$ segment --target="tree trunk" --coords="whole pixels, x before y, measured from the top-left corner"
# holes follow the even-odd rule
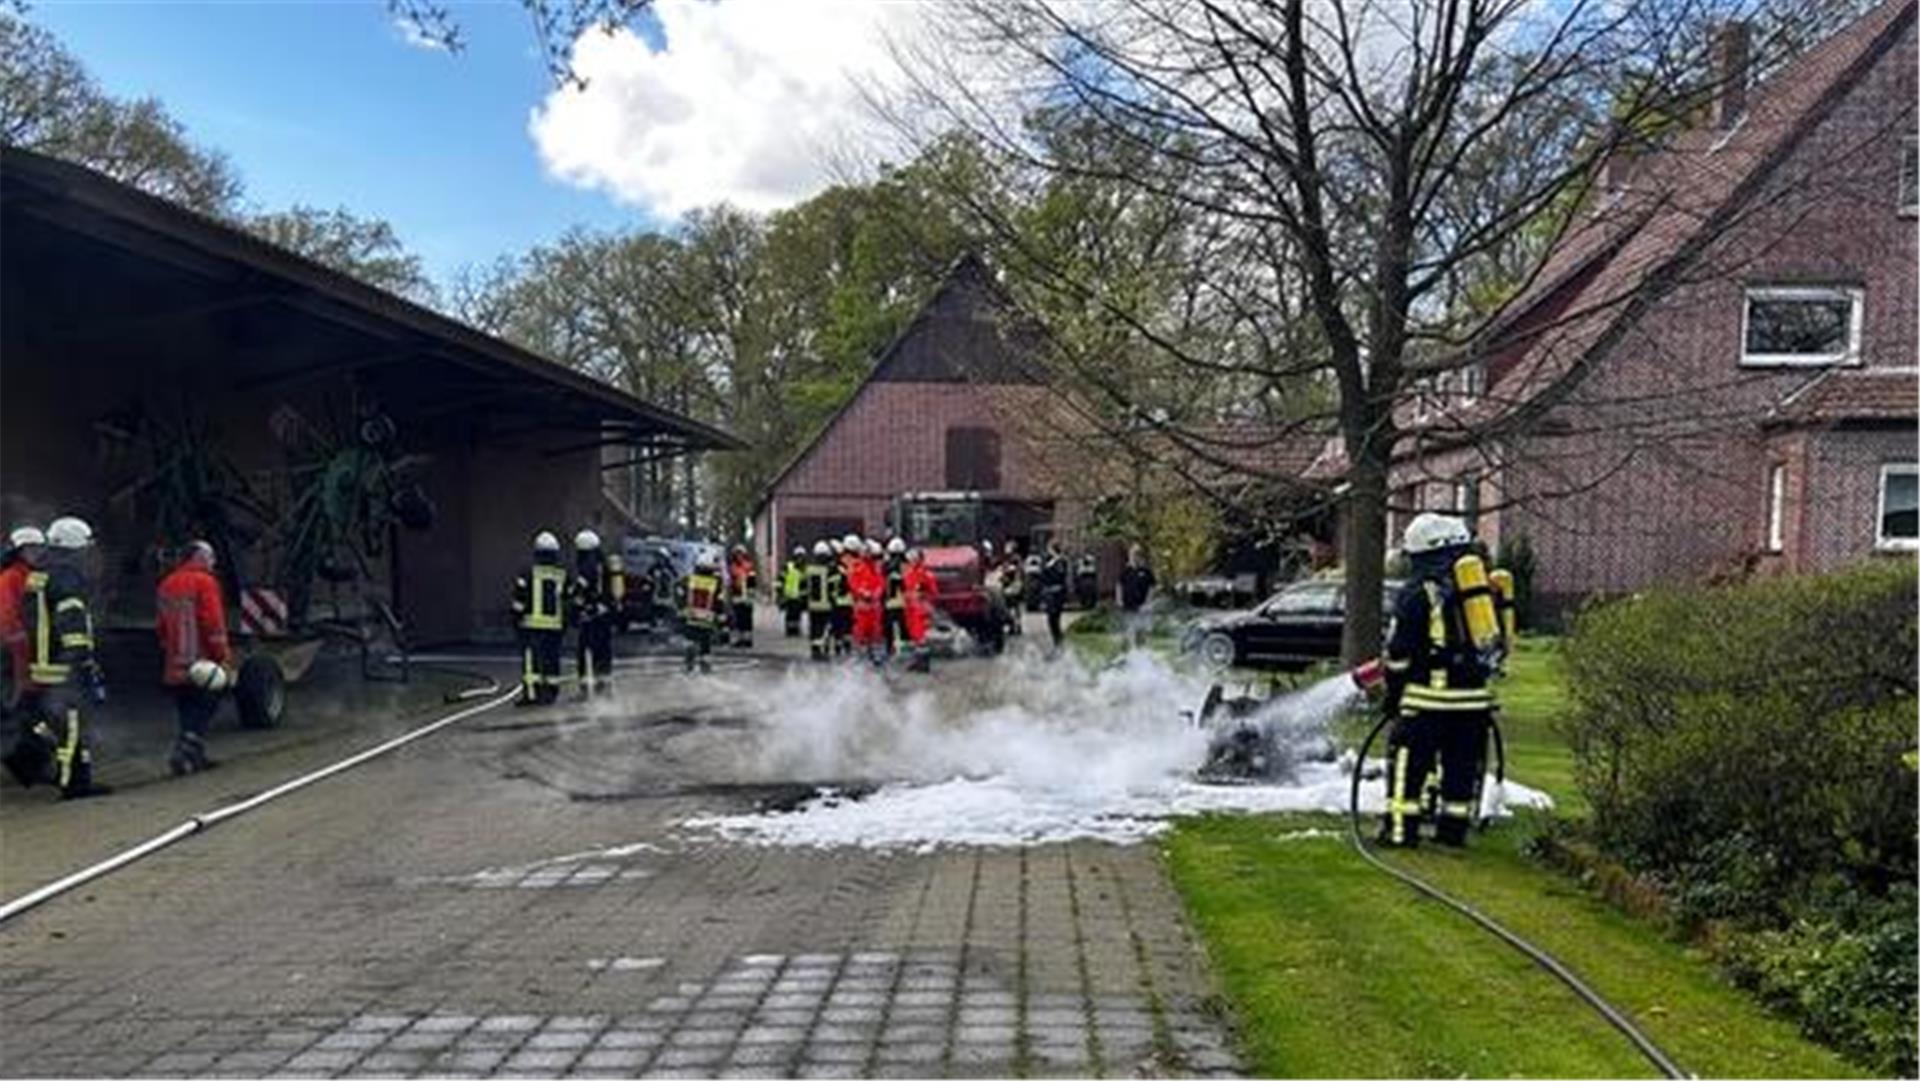
[[[1354,457],[1347,477],[1351,485],[1343,505],[1343,561],[1345,572],[1345,620],[1342,643],[1342,662],[1350,668],[1380,655],[1383,640],[1382,593],[1387,542],[1387,458],[1369,440],[1361,440],[1361,453]]]

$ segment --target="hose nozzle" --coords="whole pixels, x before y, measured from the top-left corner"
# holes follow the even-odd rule
[[[1349,675],[1354,684],[1363,692],[1373,696],[1383,689],[1385,680],[1385,670],[1383,662],[1378,658],[1374,658],[1352,669]]]

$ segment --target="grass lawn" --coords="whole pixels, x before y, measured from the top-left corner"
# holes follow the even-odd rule
[[[1261,1076],[1654,1076],[1633,1047],[1553,978],[1461,917],[1363,864],[1341,838],[1288,836],[1304,829],[1344,828],[1344,820],[1325,816],[1217,817],[1181,821],[1165,843],[1171,870],[1238,1018],[1247,1066]],[[1519,851],[1526,824],[1509,821],[1480,836],[1466,852],[1430,848],[1392,857],[1552,952],[1638,1021],[1682,1066],[1703,1076],[1861,1076],[1861,1072],[1812,1042],[1719,978],[1705,959],[1591,897],[1564,876],[1528,860]],[[1570,756],[1550,727],[1561,696],[1549,642],[1525,642],[1500,690],[1511,778],[1552,793],[1564,813],[1584,813],[1572,781]]]

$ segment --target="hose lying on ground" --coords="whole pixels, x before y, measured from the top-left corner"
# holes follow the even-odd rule
[[[1393,718],[1384,716],[1365,737],[1355,760],[1350,792],[1349,823],[1351,846],[1365,861],[1426,896],[1452,908],[1531,959],[1563,983],[1621,1033],[1667,1078],[1680,1079],[1692,1076],[1682,1069],[1625,1015],[1586,984],[1563,963],[1478,910],[1448,894],[1413,873],[1387,863],[1368,848],[1362,835],[1359,799],[1364,764],[1375,740]],[[1502,775],[1504,772],[1504,746],[1501,742]],[[1497,724],[1494,729],[1496,739],[1500,739]]]
[[[303,775],[244,800],[191,817],[166,832],[0,906],[0,924],[43,903],[212,826],[394,750],[458,722],[507,704],[520,692],[517,684],[512,691],[432,722],[322,768]]]

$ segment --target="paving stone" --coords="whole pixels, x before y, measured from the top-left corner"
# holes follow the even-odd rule
[[[349,1028],[357,1030],[387,1031],[405,1028],[416,1019],[410,1016],[393,1014],[364,1014],[351,1018],[347,1023]]]
[[[681,1046],[664,1048],[653,1061],[656,1066],[667,1067],[697,1067],[708,1066],[717,1063],[727,1056],[727,1048],[724,1044],[693,1047]]]
[[[764,1008],[755,1012],[752,1018],[753,1023],[776,1026],[799,1025],[810,1025],[817,1015],[817,1010],[812,1008],[796,1009],[772,1009]]]
[[[595,1031],[607,1026],[612,1019],[606,1015],[561,1015],[550,1018],[545,1026],[546,1031]]]
[[[252,1070],[259,1072],[266,1072],[288,1061],[291,1056],[286,1051],[259,1049],[252,1049],[232,1052],[223,1056],[217,1061],[216,1066],[221,1069]]]
[[[861,1075],[860,1065],[852,1063],[803,1063],[794,1076],[803,1079],[857,1078]]]
[[[307,1051],[296,1056],[287,1063],[287,1068],[297,1070],[343,1070],[360,1056],[360,1052],[352,1050],[339,1051]]]
[[[804,1041],[807,1032],[806,1028],[799,1026],[769,1026],[755,1025],[747,1028],[739,1034],[738,1041],[741,1045],[778,1045]]]
[[[878,1027],[877,1023],[869,1025],[837,1024],[833,1025],[825,1024],[817,1025],[810,1034],[810,1041],[833,1042],[853,1041],[860,1042],[871,1042]]]
[[[453,1045],[459,1035],[455,1031],[407,1031],[393,1038],[386,1044],[388,1048],[399,1050],[439,1050]]]
[[[717,1028],[737,1028],[745,1024],[748,1016],[745,1011],[733,1010],[716,1010],[696,1009],[684,1015],[680,1024],[680,1028],[698,1028],[702,1029]]]
[[[1068,1025],[1085,1025],[1087,1016],[1083,1009],[1057,1008],[1029,1008],[1026,1013],[1026,1021],[1029,1026]]]
[[[678,1012],[686,1010],[691,1004],[690,998],[678,996],[664,996],[653,1000],[647,1005],[646,1010],[657,1013]]]
[[[963,1005],[957,1015],[959,1023],[966,1026],[991,1025],[1013,1025],[1018,1023],[1019,1017],[1018,1010],[1012,1007],[989,1007],[971,1008]]]
[[[478,1019],[470,1015],[436,1014],[419,1019],[414,1025],[411,1031],[445,1031],[460,1032],[472,1027]]]
[[[511,1031],[520,1032],[533,1030],[541,1027],[542,1019],[534,1015],[520,1014],[516,1015],[494,1015],[483,1018],[478,1025],[478,1030],[488,1032]]]
[[[890,1023],[882,1032],[880,1040],[882,1044],[905,1044],[923,1042],[943,1043],[947,1029],[945,1025],[931,1023],[898,1025]]]
[[[909,1042],[882,1046],[877,1051],[875,1060],[886,1063],[937,1063],[944,1057],[945,1051],[943,1044],[936,1042]]]
[[[665,1067],[657,1066],[649,1068],[639,1076],[645,1079],[693,1079],[706,1078],[711,1075],[711,1070],[694,1067]]]
[[[330,1034],[322,1038],[312,1046],[319,1050],[368,1050],[383,1043],[389,1039],[391,1034],[386,1031],[360,1031],[350,1030]]]
[[[728,1062],[734,1065],[757,1066],[784,1065],[796,1058],[802,1045],[799,1040],[775,1044],[743,1044],[733,1049],[728,1058]]]
[[[1006,991],[986,991],[969,989],[962,993],[961,1002],[963,1007],[1012,1007],[1017,1005],[1017,999],[1014,993]]]
[[[457,1071],[471,1075],[492,1070],[508,1058],[505,1051],[479,1050],[460,1050],[443,1057],[442,1062]]]
[[[761,1002],[759,1007],[762,1011],[784,1009],[807,1008],[815,1007],[825,996],[817,994],[787,992],[770,994]]]
[[[878,1005],[872,1006],[850,1006],[838,1007],[830,1006],[821,1012],[820,1017],[822,1022],[833,1024],[848,1024],[877,1023],[881,1020],[882,1012]]]
[[[955,1035],[956,1042],[977,1044],[998,1043],[1011,1043],[1017,1034],[1013,1025],[963,1025],[956,1028]]]
[[[864,1063],[870,1055],[870,1046],[863,1042],[809,1042],[804,1049],[802,1061],[820,1063]]]
[[[356,1063],[355,1070],[366,1071],[390,1075],[415,1071],[426,1066],[432,1057],[424,1052],[400,1051],[381,1051],[368,1056]]]
[[[613,1029],[601,1034],[595,1046],[597,1048],[622,1049],[633,1048],[651,1048],[665,1041],[665,1032],[657,1030]]]
[[[715,1029],[677,1029],[668,1037],[668,1046],[673,1047],[697,1047],[726,1046],[736,1042],[736,1033],[733,1029],[719,1028]]]
[[[944,1025],[952,1015],[951,1009],[946,1005],[932,1006],[904,1006],[896,1003],[887,1010],[888,1023],[936,1023]]]
[[[195,1071],[211,1066],[218,1057],[218,1053],[205,1051],[167,1053],[159,1056],[149,1062],[145,1068],[154,1071]]]
[[[561,1032],[543,1031],[530,1036],[523,1046],[530,1050],[541,1051],[585,1048],[593,1042],[594,1034],[590,1032],[566,1031]]]
[[[861,1006],[878,1006],[884,1004],[887,996],[882,991],[864,991],[847,989],[843,983],[828,999],[827,1003],[830,1008]]]
[[[1010,1039],[1004,1042],[978,1042],[956,1043],[952,1050],[953,1062],[978,1065],[985,1064],[1006,1063],[1010,1067],[1015,1058],[1015,1046]],[[1002,1075],[1013,1076],[1010,1068]]]
[[[650,1058],[652,1050],[644,1048],[624,1048],[620,1049],[596,1049],[588,1052],[579,1059],[576,1065],[581,1068],[600,1069],[631,1069],[639,1067]]]

